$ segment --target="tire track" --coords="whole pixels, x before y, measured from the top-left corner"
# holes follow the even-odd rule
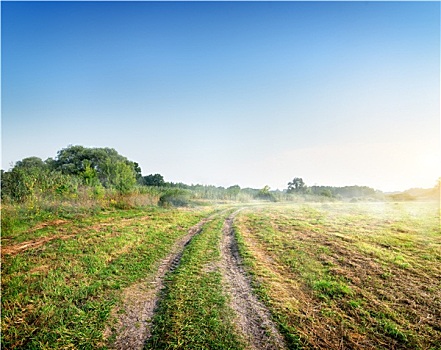
[[[109,325],[104,332],[104,336],[107,340],[113,334],[117,334],[113,343],[109,345],[109,349],[143,349],[145,342],[151,335],[152,319],[159,301],[160,292],[164,287],[164,278],[167,273],[173,271],[179,264],[185,248],[195,236],[201,232],[204,225],[208,222],[213,220],[219,214],[217,213],[203,219],[197,224],[190,228],[187,234],[176,242],[171,250],[170,254],[160,262],[157,272],[153,275],[143,281],[128,288],[123,292],[122,305],[112,311],[113,318],[117,320],[112,330]]]
[[[226,291],[230,298],[230,305],[236,314],[236,318],[235,322],[237,327],[249,344],[249,349],[287,349],[285,343],[275,324],[271,320],[271,316],[268,310],[262,302],[253,294],[250,282],[246,275],[239,252],[237,242],[235,239],[233,225],[234,218],[240,210],[232,214],[225,220],[223,228],[223,234],[221,242],[221,261],[220,266],[222,273]]]

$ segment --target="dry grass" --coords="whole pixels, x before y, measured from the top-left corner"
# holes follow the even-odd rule
[[[419,203],[409,204],[396,204],[346,205],[342,204],[305,206],[301,205],[273,207],[243,214],[238,218],[237,227],[250,270],[254,274],[258,291],[265,298],[280,322],[303,347],[328,349],[351,348],[436,348],[441,346],[441,283],[441,237],[439,231],[439,210],[436,205]]]

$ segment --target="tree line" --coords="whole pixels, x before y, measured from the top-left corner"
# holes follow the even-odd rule
[[[78,145],[71,145],[60,150],[54,158],[43,160],[37,157],[29,157],[16,162],[14,166],[7,171],[1,171],[1,197],[4,202],[24,202],[37,196],[54,196],[65,197],[74,196],[78,189],[86,187],[97,195],[106,191],[111,191],[123,195],[132,193],[135,189],[144,188],[156,188],[161,194],[161,200],[169,198],[179,198],[179,203],[185,198],[217,200],[236,200],[245,201],[253,199],[271,201],[297,200],[302,198],[308,200],[332,199],[339,200],[358,198],[385,199],[383,193],[367,186],[343,186],[345,187],[307,185],[301,177],[295,177],[287,183],[287,188],[280,190],[271,190],[268,185],[260,189],[242,188],[238,185],[226,187],[207,185],[190,185],[182,183],[167,182],[161,174],[152,174],[144,176],[138,163],[130,160],[119,154],[114,148],[89,148]]]
[[[76,145],[59,150],[55,158],[49,158],[44,161],[37,157],[29,157],[19,161],[8,171],[2,171],[1,178],[2,200],[21,202],[40,194],[67,195],[76,192],[79,186],[88,186],[98,191],[106,189],[113,189],[119,193],[124,194],[130,192],[142,177],[140,168],[138,164],[129,160],[111,148],[88,148]]]
[[[296,176],[292,181],[288,182],[287,193],[321,196],[331,198],[341,199],[344,198],[367,197],[377,197],[382,195],[382,192],[374,189],[367,186],[346,186],[342,187],[330,186],[307,186],[303,179]]]
[[[89,148],[78,145],[71,145],[58,151],[56,157],[43,160],[34,156],[25,158],[17,162],[7,171],[1,170],[1,197],[4,202],[21,203],[38,198],[66,198],[76,195],[79,190],[86,188],[94,195],[99,196],[109,191],[124,195],[137,191],[144,193],[146,187],[154,189],[150,193],[160,196],[160,203],[184,203],[190,196],[196,199],[229,200],[237,200],[239,195],[242,191],[242,198],[250,199],[255,194],[236,185],[226,188],[207,185],[189,185],[181,183],[166,182],[161,174],[152,174],[143,176],[139,164],[121,155],[113,148]]]

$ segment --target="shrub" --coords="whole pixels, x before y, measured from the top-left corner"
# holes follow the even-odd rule
[[[168,206],[186,206],[189,204],[190,198],[190,192],[186,190],[178,188],[169,188],[164,190],[164,191],[161,195],[159,201],[159,205],[167,207]]]

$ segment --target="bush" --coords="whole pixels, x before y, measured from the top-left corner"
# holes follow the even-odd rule
[[[255,197],[256,199],[269,201],[273,202],[277,202],[277,199],[274,194],[269,191],[270,190],[269,186],[266,186],[258,192]]]
[[[189,204],[190,200],[190,192],[186,190],[178,188],[169,188],[164,190],[159,199],[159,205],[166,207],[173,206],[186,206]]]
[[[52,171],[47,168],[26,168],[22,166],[16,166],[10,171],[2,173],[1,186],[1,198],[7,202],[12,202],[23,203],[29,200],[34,200],[43,197],[47,198],[52,197],[69,196],[77,193],[78,187],[81,181],[78,177],[63,174],[57,171]]]

